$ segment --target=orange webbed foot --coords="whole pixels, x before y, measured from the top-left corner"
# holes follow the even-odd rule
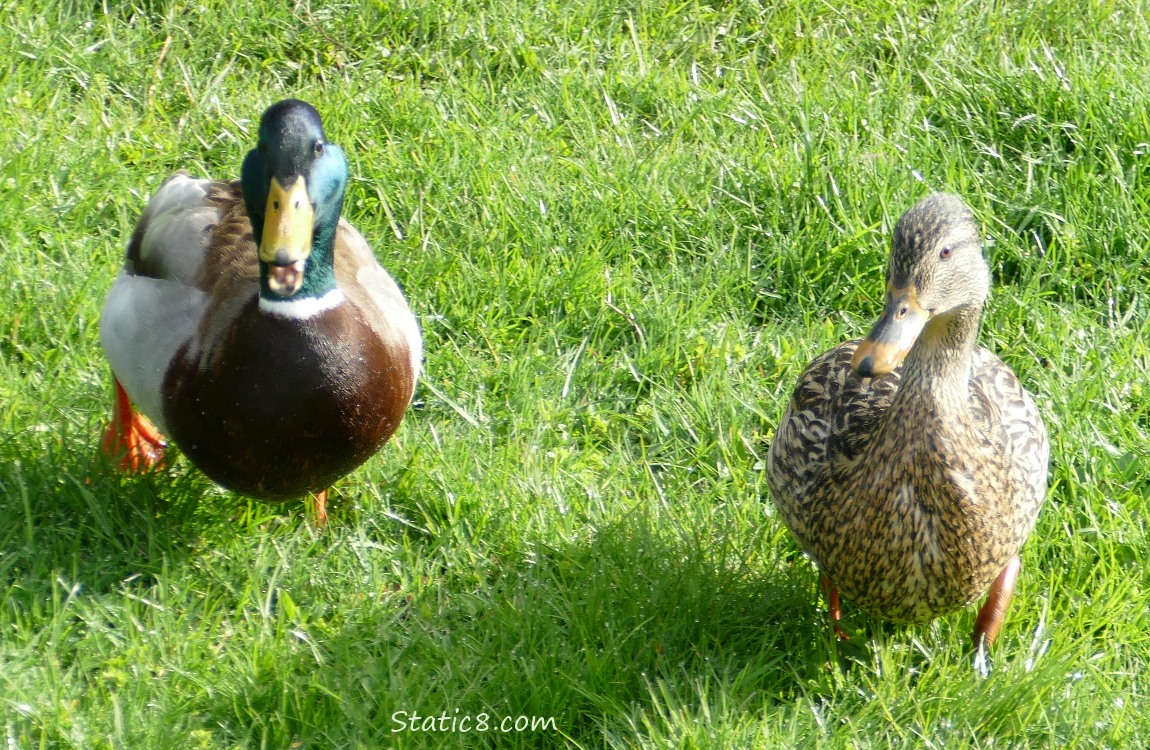
[[[317,493],[313,493],[311,497],[311,505],[310,509],[313,520],[317,529],[325,527],[328,519],[326,507],[327,497],[327,490],[326,489]]]
[[[820,586],[828,602],[828,612],[832,625],[833,630],[837,638],[842,641],[849,641],[849,635],[838,625],[841,618],[841,608],[840,597],[838,589],[826,575],[822,575],[820,579]]]
[[[101,441],[101,449],[106,458],[125,472],[140,473],[165,466],[164,453],[166,442],[163,437],[150,421],[134,409],[128,396],[119,381],[115,378],[116,402],[113,409],[113,416]]]
[[[991,585],[985,602],[978,612],[972,638],[975,649],[989,647],[997,637],[1002,626],[1021,568],[1020,559],[1016,556],[1009,561],[1003,570]]]

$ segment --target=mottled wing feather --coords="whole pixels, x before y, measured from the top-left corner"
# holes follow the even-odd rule
[[[189,343],[188,356],[202,369],[209,366],[238,317],[257,300],[259,292],[258,250],[240,182],[210,182],[204,202],[213,208],[216,220],[209,229],[203,260],[193,281],[208,297],[209,303],[200,321],[194,337]]]
[[[1028,534],[1045,499],[1049,461],[1049,442],[1043,420],[1031,396],[1025,390],[1012,370],[993,353],[981,347],[976,347],[971,378],[972,392],[979,397],[971,403],[988,405],[984,418],[997,425],[1004,437],[1003,451],[1010,457],[1009,465],[1014,469],[1009,480],[1009,494],[1015,498],[1014,509],[1017,524]]]
[[[805,549],[814,554],[807,536],[807,519],[817,510],[811,505],[829,501],[830,494],[814,490],[831,480],[832,475],[851,471],[897,392],[900,377],[898,372],[876,378],[862,379],[851,369],[851,360],[860,340],[852,340],[833,348],[811,362],[801,375],[768,452],[767,467],[768,481],[776,506]]]
[[[168,366],[178,350],[196,333],[210,300],[199,280],[200,270],[212,244],[212,234],[221,217],[221,204],[209,196],[221,183],[189,177],[186,172],[178,172],[164,182],[147,205],[129,241],[123,269],[107,295],[100,323],[100,339],[111,367],[134,403],[163,433],[169,434],[162,413],[162,383]]]

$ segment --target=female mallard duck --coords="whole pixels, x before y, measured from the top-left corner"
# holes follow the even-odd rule
[[[411,400],[421,361],[421,338],[416,320],[395,281],[378,263],[361,235],[340,216],[349,171],[342,149],[327,141],[318,112],[304,101],[285,100],[270,107],[261,118],[258,146],[247,154],[239,183],[197,179],[180,172],[167,179],[147,206],[128,245],[124,267],[109,291],[100,324],[101,340],[116,380],[116,407],[102,447],[127,469],[141,470],[162,461],[165,434],[211,479],[239,493],[266,500],[284,500],[314,493],[317,521],[326,520],[326,488],[372,456],[397,428]]]
[[[1010,369],[996,356],[976,344],[980,316],[991,283],[974,217],[962,199],[938,193],[923,200],[901,218],[895,229],[888,273],[885,311],[867,338],[843,343],[814,360],[802,373],[772,443],[766,466],[771,495],[784,521],[821,570],[833,621],[839,618],[838,590],[870,614],[900,622],[924,622],[970,604],[990,588],[987,600],[977,616],[973,637],[976,645],[991,643],[998,634],[1020,569],[1019,554],[1044,499],[1049,449],[1044,423],[1033,402]]]

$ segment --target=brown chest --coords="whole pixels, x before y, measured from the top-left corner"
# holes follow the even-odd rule
[[[322,490],[372,456],[395,431],[410,401],[413,377],[408,353],[379,339],[350,303],[303,321],[261,314],[253,303],[228,329],[228,333],[193,356],[188,345],[177,354],[165,378],[163,393],[165,418],[173,439],[194,464],[215,481],[242,494],[270,500],[286,500]]]

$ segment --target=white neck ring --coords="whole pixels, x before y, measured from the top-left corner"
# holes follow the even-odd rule
[[[267,314],[283,318],[297,320],[303,320],[311,318],[333,309],[343,303],[346,299],[342,291],[336,288],[319,297],[307,297],[278,300],[270,299],[260,296],[258,304],[261,311]]]

